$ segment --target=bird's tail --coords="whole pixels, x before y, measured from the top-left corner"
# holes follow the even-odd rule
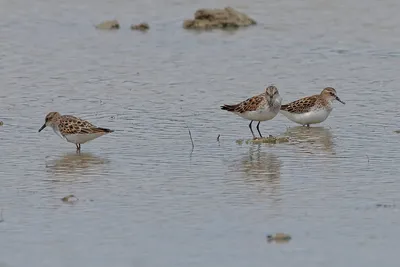
[[[238,106],[237,104],[235,105],[225,105],[221,106],[221,109],[224,110],[231,112],[234,112],[235,110]]]
[[[104,128],[97,128],[98,130],[106,133],[111,133],[115,131],[110,129]]]

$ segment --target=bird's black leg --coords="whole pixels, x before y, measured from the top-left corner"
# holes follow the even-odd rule
[[[249,125],[249,127],[253,136],[253,139],[257,139],[255,135],[254,134],[253,130],[252,129],[252,124],[253,120],[252,120]]]
[[[80,153],[81,145],[80,144],[76,144],[77,152],[78,153]]]
[[[259,121],[256,128],[257,128],[257,130],[261,138],[263,138],[263,137],[259,129],[260,121]]]

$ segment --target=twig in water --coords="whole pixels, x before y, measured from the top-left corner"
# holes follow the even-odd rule
[[[366,153],[366,156],[369,164],[370,160],[369,157]]]
[[[191,133],[190,129],[188,125],[186,125],[188,129],[189,134],[192,145],[192,149],[194,149],[195,145],[194,147],[194,144]]]
[[[220,133],[217,138],[217,142],[219,142],[220,137]]]
[[[0,223],[3,222],[4,222],[3,215],[3,210],[1,210],[0,213]]]

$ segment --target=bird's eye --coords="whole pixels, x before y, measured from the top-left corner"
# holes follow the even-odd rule
[[[332,96],[336,95],[332,92],[330,92],[330,95]]]

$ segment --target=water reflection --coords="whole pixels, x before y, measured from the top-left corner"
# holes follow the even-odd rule
[[[66,154],[57,159],[51,160],[46,163],[46,167],[48,171],[57,176],[64,177],[79,177],[86,174],[100,173],[103,166],[110,161],[89,153],[74,153],[76,152]],[[59,181],[60,178],[57,179],[52,181]]]
[[[274,154],[265,152],[262,151],[263,146],[260,144],[256,144],[250,146],[248,154],[241,159],[239,167],[244,176],[244,180],[248,183],[255,185],[261,191],[267,190],[274,194],[278,193],[279,188],[280,184],[280,178],[281,162],[278,156]]]
[[[285,134],[291,138],[291,141],[298,145],[302,149],[309,153],[313,153],[317,150],[322,150],[326,152],[334,154],[334,147],[333,138],[332,134],[328,128],[320,127],[310,127],[298,126],[296,127],[288,128]]]

